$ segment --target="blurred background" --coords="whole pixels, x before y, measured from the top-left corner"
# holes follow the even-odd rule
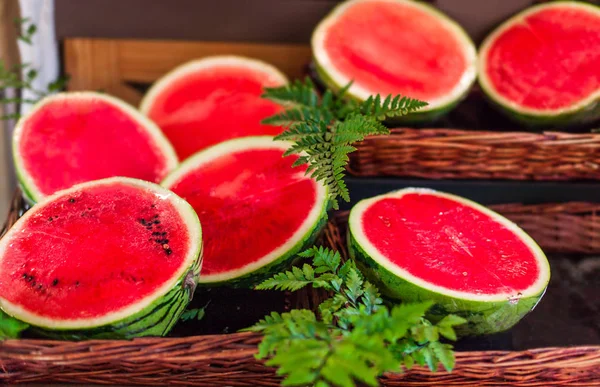
[[[314,27],[339,1],[331,0],[178,0],[0,0],[0,57],[9,67],[17,63],[31,63],[39,72],[36,82],[42,85],[54,80],[59,73],[71,73],[70,89],[103,89],[133,103],[137,103],[148,84],[169,69],[189,59],[220,53],[228,53],[262,57],[293,77],[301,76],[310,58],[309,40]],[[516,12],[532,4],[532,0],[438,0],[429,1],[459,22],[477,43],[497,24]],[[0,219],[4,219],[15,185],[11,167],[8,139],[13,122],[6,121],[1,123],[3,136],[0,136]],[[18,40],[14,20],[27,17],[37,28],[30,45]],[[179,44],[153,45],[144,44],[153,40],[175,40]],[[27,111],[28,106],[9,106],[2,109]],[[168,53],[162,51],[167,45],[171,48]]]

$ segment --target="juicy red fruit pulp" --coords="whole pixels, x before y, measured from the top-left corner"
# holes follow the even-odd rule
[[[305,167],[291,168],[297,156],[282,157],[283,151],[279,149],[263,149],[242,151],[220,156],[198,167],[171,185],[170,189],[189,202],[196,211],[202,224],[205,249],[201,277],[210,275],[221,274],[238,269],[258,260],[290,239],[303,223],[317,200],[315,183],[304,175]]]
[[[190,239],[183,220],[173,204],[153,192],[124,184],[94,186],[59,198],[39,209],[34,209],[35,214],[27,219],[20,232],[10,240],[0,262],[0,293],[4,299],[31,312],[45,317],[62,320],[99,317],[126,307],[151,294],[173,277],[185,260],[190,244]]]
[[[48,195],[79,183],[116,176],[131,177],[153,182],[160,182],[170,170],[164,154],[142,125],[113,104],[97,98],[78,98],[72,97],[67,99],[56,99],[44,105],[24,121],[18,150],[23,160],[23,167],[31,176],[42,195]]]
[[[337,71],[354,80],[354,84],[362,87],[374,93],[386,94],[401,94],[427,101],[432,101],[447,94],[459,84],[467,67],[466,55],[459,40],[453,32],[436,17],[410,3],[383,1],[367,1],[354,4],[345,11],[328,29],[324,44],[333,65]]]
[[[539,267],[533,252],[515,233],[489,216],[471,207],[450,199],[428,194],[409,193],[397,198],[386,198],[375,203],[366,210],[363,216],[363,228],[368,240],[386,257],[394,264],[426,282],[452,290],[478,294],[490,295],[508,292],[522,291],[533,285],[539,275]]]
[[[160,127],[171,142],[182,160],[197,152],[210,146],[234,138],[256,135],[278,135],[283,128],[261,124],[261,120],[281,111],[282,107],[261,97],[265,87],[281,86],[280,81],[274,79],[268,74],[242,67],[228,66],[216,66],[187,73],[174,81],[162,90],[152,103],[147,114]]]
[[[562,4],[552,8],[542,10],[529,15],[500,34],[492,44],[487,54],[485,71],[497,92],[509,100],[522,106],[535,109],[558,109],[570,106],[588,97],[600,89],[600,13]]]

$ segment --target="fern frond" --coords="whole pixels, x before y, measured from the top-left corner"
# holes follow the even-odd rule
[[[297,80],[281,87],[271,88],[265,88],[262,98],[268,99],[281,104],[286,105],[302,106],[312,108],[318,107],[319,103],[319,98],[314,86],[314,85],[308,76],[303,81]]]
[[[371,96],[358,107],[357,113],[367,116],[371,116],[381,121],[391,118],[408,115],[428,105],[426,102],[404,96],[398,95],[395,96],[389,95],[382,101],[380,94],[379,95]]]

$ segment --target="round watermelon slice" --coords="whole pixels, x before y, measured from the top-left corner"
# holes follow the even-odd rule
[[[132,177],[158,183],[177,166],[178,160],[173,148],[157,126],[129,105],[113,97],[95,92],[72,92],[46,97],[18,122],[13,135],[13,154],[17,175],[26,198],[33,203],[58,191],[79,183],[116,176]]]
[[[182,160],[205,148],[230,139],[248,136],[263,135],[276,135],[283,131],[281,127],[260,124],[262,119],[282,111],[282,107],[271,101],[261,98],[264,88],[281,86],[287,83],[286,77],[274,67],[259,60],[233,56],[215,56],[193,61],[176,68],[157,81],[148,92],[141,103],[140,110],[158,124],[174,146],[179,156]]]
[[[349,220],[349,247],[351,254],[364,274],[381,289],[382,293],[389,298],[406,301],[432,300],[436,303],[431,316],[434,320],[449,313],[455,313],[467,318],[469,323],[459,329],[463,335],[489,334],[509,329],[536,305],[544,293],[550,278],[550,268],[544,253],[530,237],[513,223],[487,208],[460,197],[424,189],[409,188],[361,201],[351,209]]]
[[[290,143],[274,141],[272,137],[260,136],[230,140],[202,151],[187,160],[163,182],[165,186],[189,202],[196,211],[203,225],[204,242],[205,246],[203,267],[200,283],[214,285],[222,284],[234,287],[250,287],[271,276],[290,263],[296,254],[312,244],[326,220],[328,197],[326,188],[304,174],[307,167],[291,167],[297,159],[297,155],[282,157]]]
[[[510,117],[525,124],[533,126],[565,126],[581,124],[600,118],[600,6],[571,1],[558,1],[534,6],[518,14],[501,25],[485,40],[480,49],[479,82],[484,91],[496,105]]]
[[[0,306],[4,312],[35,327],[42,334],[64,338],[128,338],[142,336],[160,336],[166,334],[177,321],[192,297],[199,275],[202,244],[200,222],[191,206],[171,192],[155,184],[128,178],[110,178],[81,184],[54,194],[36,205],[19,220],[0,241]]]
[[[420,2],[405,0],[349,0],[336,7],[317,27],[312,38],[313,53],[317,71],[323,82],[334,90],[354,81],[348,92],[351,96],[362,101],[374,94],[400,94],[428,102],[428,106],[402,120],[421,121],[435,119],[452,109],[466,94],[476,79],[476,49],[466,32],[456,23],[434,8]]]

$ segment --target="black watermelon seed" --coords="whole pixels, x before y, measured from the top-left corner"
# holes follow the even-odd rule
[[[57,285],[59,281],[58,279],[54,279],[52,283],[52,286],[56,286]]]
[[[41,290],[42,289],[42,285],[41,284],[37,286],[38,290]]]
[[[160,224],[160,221],[159,220],[155,220],[154,223],[155,224]]]
[[[76,280],[75,285],[77,288],[80,284],[80,282],[78,281],[77,282]]]
[[[156,219],[160,216],[157,214],[156,215],[155,214],[153,218]]]
[[[142,218],[137,220],[139,221],[139,223],[143,224],[141,225],[146,225],[146,220]]]
[[[70,198],[69,201],[71,203],[75,203],[75,199],[74,198]]]
[[[49,217],[48,220],[48,221],[52,222],[53,221],[53,217]]]
[[[166,255],[168,256],[172,254],[172,250],[169,248],[165,250]]]
[[[163,234],[160,232],[153,232],[152,235],[155,236],[160,236]]]

